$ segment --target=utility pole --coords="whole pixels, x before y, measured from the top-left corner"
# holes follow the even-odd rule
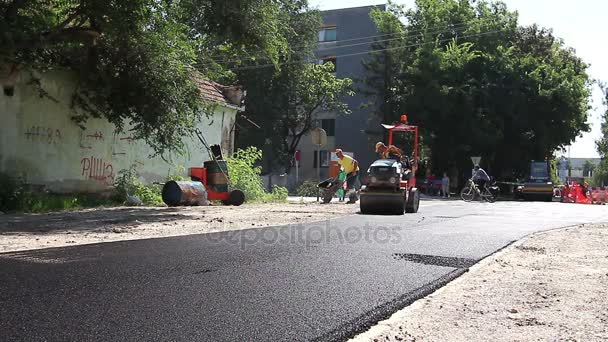
[[[311,131],[311,137],[313,145],[317,146],[317,154],[316,158],[317,164],[317,173],[318,183],[322,182],[321,181],[320,172],[321,165],[321,161],[320,157],[321,147],[327,143],[327,135],[326,131],[321,128],[316,128]],[[317,192],[317,203],[320,198],[320,187]]]
[[[571,146],[568,146],[568,177],[572,177],[572,160],[570,160],[570,150]]]

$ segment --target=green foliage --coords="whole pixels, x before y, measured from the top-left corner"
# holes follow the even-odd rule
[[[303,183],[299,185],[296,189],[296,194],[297,196],[308,197],[314,197],[318,195],[319,193],[318,183],[314,181],[304,181]]]
[[[229,157],[227,161],[231,187],[243,191],[248,202],[249,201],[257,201],[263,199],[265,195],[265,193],[262,181],[260,177],[261,173],[261,167],[255,165],[262,157],[262,152],[254,147],[249,147],[249,148],[237,150],[233,155]]]
[[[596,186],[608,186],[608,160],[604,158],[600,163],[594,172],[593,183]]]
[[[0,211],[5,212],[16,212],[35,213],[55,211],[82,208],[95,207],[103,205],[113,205],[114,203],[102,196],[94,194],[53,194],[45,192],[37,192],[29,190],[24,182],[17,178],[4,174],[0,174],[0,187],[2,190],[0,193]]]
[[[42,192],[27,192],[22,206],[18,211],[30,213],[52,212],[55,211],[69,210],[85,208],[90,208],[102,206],[112,206],[118,204],[105,197],[95,194],[68,194],[64,195],[58,194],[53,194]]]
[[[561,180],[559,176],[557,171],[559,168],[560,161],[556,159],[554,159],[550,161],[550,178],[551,182],[555,185],[557,185],[561,184]]]
[[[376,11],[371,14],[381,33],[393,34],[400,39],[388,42],[375,42],[374,49],[390,48],[387,52],[373,54],[365,64],[371,76],[366,79],[378,102],[383,103],[375,114],[385,122],[397,120],[400,114],[409,113],[410,122],[421,126],[425,144],[431,151],[432,168],[437,171],[455,167],[463,172],[470,168],[469,156],[480,155],[487,169],[499,178],[526,173],[530,160],[541,160],[573,141],[582,132],[588,130],[587,119],[591,81],[586,72],[588,66],[548,30],[532,26],[519,28],[516,13],[509,11],[503,3],[477,2],[450,0],[417,0],[415,10],[393,6],[389,12]]]
[[[586,178],[591,172],[593,175],[594,171],[595,173],[596,165],[589,160],[586,160],[582,168],[583,174]]]
[[[309,62],[316,59],[314,51],[317,46],[318,29],[321,25],[321,18],[318,12],[309,9],[306,1],[292,0],[283,0],[283,14],[281,18],[284,27],[289,28],[281,32],[281,37],[286,40],[289,46],[289,51],[281,56],[280,60],[283,64],[278,69],[263,60],[248,61],[243,63],[243,67],[235,69],[236,78],[248,91],[247,108],[247,116],[261,127],[260,129],[252,127],[239,133],[238,143],[242,146],[256,146],[263,149],[264,157],[262,164],[265,169],[270,171],[289,172],[291,165],[291,159],[302,137],[315,127],[313,114],[320,110],[325,110],[345,114],[351,113],[349,109],[344,103],[344,97],[352,95],[352,80],[345,78],[339,79],[334,76],[334,67],[332,63],[317,65]]]
[[[175,167],[172,173],[168,174],[168,175],[165,180],[166,182],[171,181],[188,181],[191,179],[188,177],[184,176],[186,173],[186,169],[185,167],[180,165],[181,166],[175,166]]]
[[[601,128],[602,135],[600,139],[596,142],[596,146],[599,153],[602,158],[602,160],[595,170],[594,177],[594,183],[599,186],[603,186],[608,185],[608,88],[605,83],[600,83],[600,86],[604,94],[604,105],[606,109],[605,114],[604,112]]]
[[[276,185],[274,185],[272,191],[269,195],[267,200],[265,201],[270,202],[284,202],[287,200],[289,193],[287,189],[287,188]]]
[[[254,147],[249,147],[245,149],[239,149],[231,156],[227,160],[231,188],[243,191],[248,202],[263,202],[286,201],[288,193],[286,188],[275,186],[271,193],[267,193],[264,188],[261,177],[261,167],[256,165],[262,157],[262,152]]]
[[[159,153],[169,149],[179,149],[182,145],[182,138],[189,134],[195,121],[209,105],[201,102],[200,93],[193,78],[196,68],[214,74],[204,66],[216,59],[220,51],[238,51],[242,54],[257,52],[275,65],[288,46],[282,34],[285,30],[282,2],[271,0],[190,0],[172,1],[138,0],[118,1],[96,0],[35,1],[11,0],[0,2],[0,66],[16,70],[30,69],[44,71],[56,69],[71,71],[77,76],[77,87],[72,99],[75,121],[82,125],[91,117],[104,117],[121,129],[129,129],[135,139],[143,139]]]
[[[161,194],[161,190],[158,186],[152,185],[146,185],[137,178],[137,172],[135,166],[132,166],[131,168],[120,171],[116,177],[114,186],[115,192],[114,200],[123,203],[126,201],[128,196],[134,196],[138,198],[146,205],[160,205],[163,203]]]

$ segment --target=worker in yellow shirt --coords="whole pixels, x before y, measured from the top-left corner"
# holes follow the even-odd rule
[[[345,155],[341,149],[336,149],[336,155],[338,159],[338,164],[343,167],[346,174],[346,180],[348,192],[347,197],[350,199],[347,203],[351,204],[356,202],[358,199],[355,188],[357,182],[359,170],[359,166],[357,161],[353,158],[347,155]]]

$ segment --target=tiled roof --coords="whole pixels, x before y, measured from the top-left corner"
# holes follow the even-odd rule
[[[204,99],[226,105],[234,106],[234,104],[230,103],[221,90],[220,86],[216,83],[197,77],[195,80],[202,95]]]

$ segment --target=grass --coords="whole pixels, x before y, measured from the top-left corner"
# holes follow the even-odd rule
[[[29,213],[43,213],[59,211],[98,207],[103,206],[118,206],[122,204],[102,196],[93,194],[68,194],[70,195],[28,192],[23,195],[19,203],[16,207],[6,211],[10,212]]]

